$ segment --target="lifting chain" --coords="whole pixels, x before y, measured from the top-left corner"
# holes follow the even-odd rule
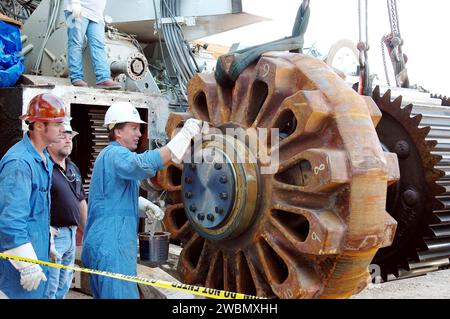
[[[401,38],[399,20],[398,15],[397,4],[396,0],[387,0],[387,5],[390,24],[391,33],[383,37],[382,41],[388,49],[389,54],[393,65],[396,81],[397,87],[409,87],[409,81],[405,64],[406,64],[405,57],[402,51],[403,39]],[[387,69],[385,66],[386,77],[388,78]],[[384,49],[382,52],[384,61]],[[389,86],[389,79],[388,84]]]
[[[383,36],[381,40],[381,49],[383,62],[384,70],[386,78],[387,85],[390,87],[391,86],[389,77],[388,72],[386,59],[385,50],[385,44],[384,39],[385,41],[385,36]]]
[[[398,17],[398,13],[396,0],[387,0],[388,9],[390,22],[391,29],[391,33],[395,36],[396,36],[400,37],[400,33]]]
[[[363,20],[362,3],[363,0],[359,0],[358,3],[359,32],[359,41],[357,45],[359,52],[359,75],[360,79],[358,89],[358,93],[362,95],[370,95],[372,90],[371,89],[370,76],[368,58],[369,43],[368,38],[368,0],[364,0],[364,18]],[[365,36],[363,36],[363,27],[365,27]]]

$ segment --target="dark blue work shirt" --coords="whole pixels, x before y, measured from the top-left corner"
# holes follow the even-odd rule
[[[79,225],[81,221],[80,208],[80,202],[85,199],[85,195],[82,183],[80,172],[78,168],[68,157],[66,160],[66,172],[61,166],[54,162],[52,179],[51,196],[51,226],[56,227],[66,227]]]

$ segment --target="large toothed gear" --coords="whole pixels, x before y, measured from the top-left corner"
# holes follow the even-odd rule
[[[194,153],[203,155],[206,160],[202,163],[178,165],[172,164],[158,174],[158,183],[168,192],[171,203],[167,208],[164,223],[173,238],[183,243],[183,250],[179,259],[178,270],[183,282],[266,297],[291,298],[328,298],[349,297],[365,287],[369,278],[368,266],[379,248],[391,245],[397,224],[385,210],[387,186],[399,178],[398,164],[395,154],[383,152],[374,128],[381,117],[381,113],[371,98],[361,97],[352,90],[322,61],[305,55],[289,53],[269,53],[263,55],[256,64],[250,66],[241,74],[232,89],[218,85],[212,74],[198,74],[189,83],[189,114],[172,114],[166,128],[168,136],[172,136],[182,121],[191,116],[206,121],[223,133],[233,130],[233,134],[219,134],[213,131]],[[247,142],[262,128],[279,128],[281,141],[278,145],[272,139],[259,137],[256,143]],[[278,152],[279,164],[270,172],[270,157]],[[242,163],[241,158],[254,159]]]
[[[387,211],[395,218],[398,223],[396,235],[392,245],[379,251],[373,261],[381,267],[383,279],[387,279],[423,274],[449,264],[450,250],[450,163],[449,156],[450,126],[448,116],[447,98],[440,96],[432,96],[432,98],[409,98],[407,89],[402,91],[405,96],[392,97],[391,89],[382,94],[378,86],[374,91],[372,97],[375,102],[382,112],[383,116],[377,128],[378,135],[384,149],[397,153],[400,171],[400,180],[388,189]],[[412,99],[414,103],[404,102]]]

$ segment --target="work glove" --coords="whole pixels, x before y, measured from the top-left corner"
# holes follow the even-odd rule
[[[195,119],[188,119],[185,123],[183,127],[175,136],[166,146],[168,147],[171,152],[171,158],[173,162],[177,163],[181,163],[184,156],[189,147],[190,147],[192,138],[202,132],[203,126],[202,121]],[[207,128],[203,129],[207,131]]]
[[[80,18],[81,18],[82,12],[82,8],[81,4],[79,0],[72,0],[70,4],[70,7],[73,17],[77,19]]]
[[[47,281],[47,279],[43,272],[41,267],[36,264],[32,264],[27,262],[14,260],[9,260],[14,267],[14,268],[20,272],[20,283],[25,290],[29,291],[34,290],[38,288],[41,281]],[[27,243],[22,245],[3,252],[6,254],[37,260],[38,259],[31,243]]]
[[[55,228],[51,226],[50,229],[50,257],[53,262],[56,262],[63,257],[57,252],[55,245],[55,241],[54,239],[58,232],[59,231]]]
[[[161,221],[164,217],[165,216],[164,212],[161,208],[150,201],[142,197],[139,197],[139,211],[141,214],[145,214],[145,215],[149,220],[150,221],[154,220]]]

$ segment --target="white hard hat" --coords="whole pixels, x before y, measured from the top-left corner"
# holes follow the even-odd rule
[[[105,116],[104,126],[109,127],[109,130],[113,128],[115,124],[129,122],[134,123],[138,123],[147,124],[146,122],[142,121],[139,114],[137,110],[131,103],[127,102],[114,102],[108,109]]]
[[[62,124],[64,124],[64,133],[68,133],[72,134],[72,138],[79,134],[79,133],[73,130],[71,126],[69,121],[66,121]]]

